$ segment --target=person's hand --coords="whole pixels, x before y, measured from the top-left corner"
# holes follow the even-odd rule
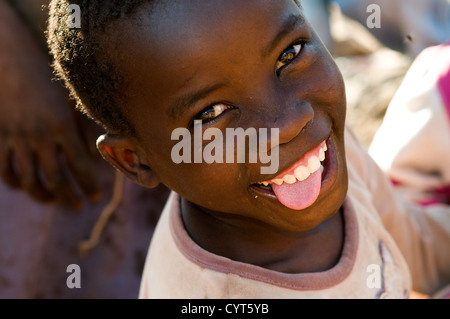
[[[82,204],[82,196],[85,195],[91,199],[99,198],[100,190],[91,163],[91,156],[81,133],[76,124],[73,111],[69,105],[67,93],[60,83],[52,81],[53,76],[48,57],[38,46],[28,31],[5,2],[0,0],[0,79],[0,175],[4,182],[11,187],[24,190],[37,200],[45,202],[54,201],[70,208],[79,208]]]

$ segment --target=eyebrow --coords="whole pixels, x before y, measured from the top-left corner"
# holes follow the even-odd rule
[[[305,20],[301,15],[295,14],[290,14],[287,18],[282,25],[279,32],[271,42],[267,46],[263,48],[261,55],[264,58],[271,54],[287,34],[291,32],[301,25],[305,25]]]
[[[194,104],[198,101],[206,97],[216,91],[225,86],[225,83],[217,83],[212,85],[209,85],[194,92],[189,92],[180,96],[173,101],[168,108],[168,112],[171,118],[175,120],[179,118],[188,111],[190,106]]]
[[[177,98],[169,105],[168,112],[170,117],[175,120],[183,116],[193,104],[211,94],[215,91],[218,90],[226,85],[225,83],[217,83],[205,87],[192,93],[191,91]],[[262,56],[265,57],[272,53],[285,36],[294,30],[300,25],[305,25],[305,20],[301,15],[295,14],[290,14],[282,25],[279,33],[275,37],[262,51]]]

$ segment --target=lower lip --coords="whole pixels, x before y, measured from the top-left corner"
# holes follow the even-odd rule
[[[330,138],[326,141],[327,147],[326,156],[324,161],[322,163],[324,170],[322,173],[322,180],[320,193],[318,198],[316,202],[321,198],[322,194],[327,192],[330,189],[337,177],[337,159],[334,145]],[[266,196],[275,201],[279,203],[277,198],[273,191],[269,190],[262,189],[262,188],[252,184],[251,188],[262,195]]]

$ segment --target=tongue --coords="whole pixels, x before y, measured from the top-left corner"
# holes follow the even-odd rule
[[[305,180],[301,182],[299,181],[293,184],[284,183],[281,185],[272,184],[272,188],[279,201],[284,205],[289,208],[295,210],[301,210],[313,204],[317,198],[320,192],[321,186],[321,170],[317,170],[316,172],[312,174]]]

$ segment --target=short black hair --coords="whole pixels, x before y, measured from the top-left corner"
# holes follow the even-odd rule
[[[49,7],[49,16],[46,34],[50,52],[54,59],[53,67],[57,76],[63,81],[70,92],[72,98],[76,101],[78,109],[104,127],[109,133],[135,136],[135,130],[128,120],[123,104],[121,92],[126,83],[114,67],[112,63],[104,52],[104,43],[100,40],[112,22],[127,16],[133,15],[142,4],[154,5],[155,0],[51,0]],[[72,13],[69,9],[69,5],[77,5],[81,10],[79,28],[71,27],[69,23]],[[294,0],[299,6],[299,1]]]
[[[50,52],[54,59],[53,66],[58,77],[63,80],[71,95],[75,99],[78,109],[101,125],[110,133],[134,135],[134,129],[127,119],[124,110],[121,106],[121,88],[125,83],[105,54],[101,54],[104,48],[101,39],[108,27],[112,22],[135,12],[141,4],[155,2],[152,0],[51,0],[49,7],[49,16],[46,34]],[[69,10],[69,5],[77,5],[80,9],[80,23],[73,28],[69,23],[73,12]]]

